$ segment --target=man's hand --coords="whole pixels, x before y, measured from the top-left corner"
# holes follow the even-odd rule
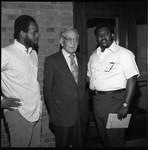
[[[119,117],[117,118],[121,120],[125,118],[126,118],[126,117],[128,113],[128,107],[126,107],[122,106],[119,111],[117,115]]]
[[[16,98],[12,98],[4,97],[3,98],[1,101],[1,108],[6,109],[8,109],[12,111],[13,110],[15,110],[11,107],[17,107],[21,106],[20,100]]]
[[[132,77],[127,80],[126,90],[125,94],[124,103],[128,104],[129,105],[127,106],[121,106],[121,107],[118,113],[118,119],[122,120],[122,119],[126,118],[128,111],[129,107],[128,106],[129,106],[134,94],[136,87],[137,75],[136,75]]]

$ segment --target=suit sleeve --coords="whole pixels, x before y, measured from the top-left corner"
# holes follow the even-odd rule
[[[43,91],[45,103],[48,111],[49,113],[49,109],[51,98],[51,96],[52,92],[51,94],[52,90],[53,78],[53,71],[52,64],[49,58],[47,58],[45,59],[44,68],[44,72],[43,87]]]

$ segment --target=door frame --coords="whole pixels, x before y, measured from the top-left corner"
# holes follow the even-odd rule
[[[132,2],[131,1],[125,2],[118,2],[116,1],[110,2],[106,0],[103,2],[74,2],[73,5],[73,12],[74,27],[79,31],[80,35],[80,42],[79,46],[80,50],[79,52],[84,55],[88,58],[87,39],[87,19],[91,17],[93,18],[97,17],[98,18],[117,18],[118,22],[116,26],[118,30],[118,33],[119,45],[129,49],[134,53],[135,57],[137,56],[137,51],[136,38],[137,40],[136,33],[136,18],[139,17],[143,17],[146,19],[147,14],[145,0]]]

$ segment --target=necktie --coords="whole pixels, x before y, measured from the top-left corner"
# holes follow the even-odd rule
[[[70,59],[71,71],[76,82],[77,84],[78,82],[78,67],[74,59],[74,55],[72,54],[70,54],[69,58],[70,56]]]

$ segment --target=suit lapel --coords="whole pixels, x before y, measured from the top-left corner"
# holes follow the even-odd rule
[[[66,79],[67,78],[71,78],[71,80],[72,80],[76,83],[70,69],[69,68],[69,67],[61,51],[59,53],[59,62],[62,70],[65,74]]]

